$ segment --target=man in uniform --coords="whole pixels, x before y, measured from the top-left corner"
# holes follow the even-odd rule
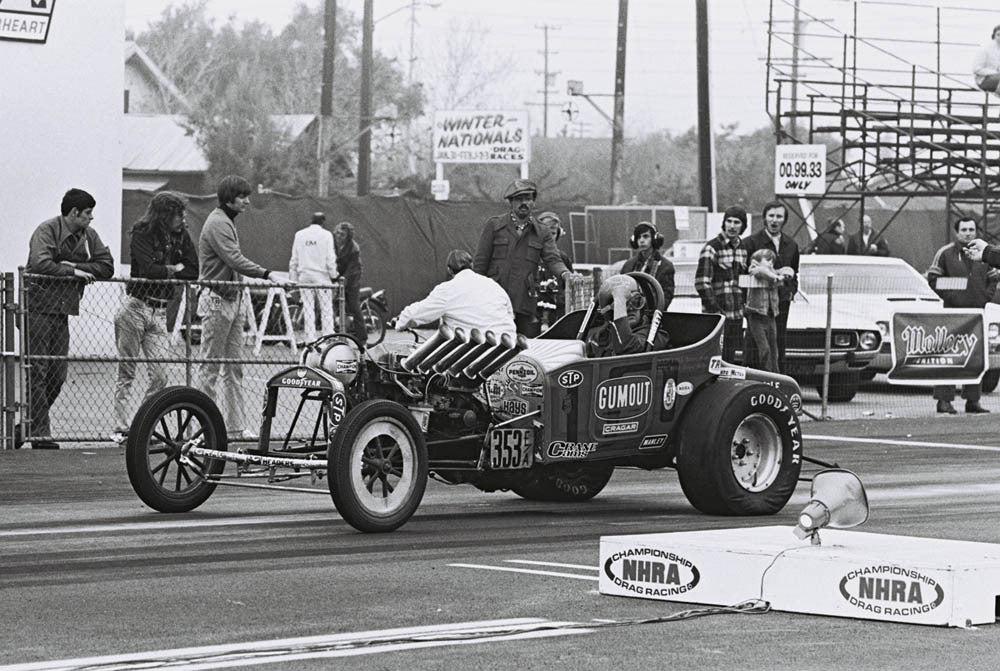
[[[537,317],[537,297],[534,285],[536,270],[540,264],[550,273],[560,278],[563,283],[571,272],[562,261],[551,234],[547,228],[531,216],[537,193],[537,186],[530,180],[517,179],[507,187],[504,196],[509,204],[509,211],[505,214],[492,217],[486,222],[473,260],[473,270],[494,280],[507,292],[513,307],[517,332],[528,337],[536,337],[541,330]]]

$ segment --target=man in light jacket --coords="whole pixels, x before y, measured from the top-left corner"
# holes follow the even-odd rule
[[[498,336],[503,333],[514,334],[516,330],[512,305],[509,297],[502,287],[494,281],[472,271],[473,259],[467,251],[455,249],[449,253],[446,263],[449,280],[436,286],[426,298],[404,308],[396,320],[396,330],[402,330],[440,320],[452,327],[461,327],[468,333],[474,328],[484,332],[490,330]]]
[[[289,264],[289,278],[292,282],[308,285],[328,285],[338,277],[333,234],[323,226],[326,218],[324,213],[316,212],[312,216],[309,226],[296,232]],[[309,287],[300,287],[299,292],[302,308],[305,337],[308,342],[316,339],[315,316],[315,304],[319,302],[323,334],[334,333],[333,296],[332,290]]]

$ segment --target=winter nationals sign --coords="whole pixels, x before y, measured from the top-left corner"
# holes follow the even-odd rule
[[[433,161],[440,163],[524,163],[530,160],[530,138],[528,113],[523,111],[450,110],[452,111],[435,111],[433,133]]]
[[[942,309],[934,312],[918,313],[894,313],[891,322],[891,345],[892,367],[888,374],[889,383],[918,385],[967,384],[979,382],[988,365],[988,359],[983,310],[969,309]]]

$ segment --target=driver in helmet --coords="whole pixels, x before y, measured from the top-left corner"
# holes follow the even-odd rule
[[[597,307],[604,319],[604,324],[590,329],[587,335],[587,348],[589,357],[604,357],[645,352],[651,326],[653,306],[647,305],[646,298],[633,277],[626,275],[613,275],[603,282],[598,292]],[[651,350],[668,349],[670,336],[661,328],[654,334]]]

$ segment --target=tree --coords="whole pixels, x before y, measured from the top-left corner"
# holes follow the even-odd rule
[[[322,71],[323,11],[299,4],[290,24],[275,35],[266,25],[255,21],[237,27],[233,18],[218,29],[206,15],[207,0],[193,0],[178,7],[172,6],[135,39],[192,103],[189,124],[209,159],[211,176],[237,171],[253,181],[287,193],[313,192],[316,182],[316,137],[293,141],[275,120],[273,114],[317,114]],[[332,182],[351,178],[359,122],[360,58],[359,23],[351,12],[338,8],[334,86]],[[392,108],[399,120],[406,120],[422,112],[423,98],[419,88],[406,85],[396,62],[376,52],[373,70],[373,108]]]

